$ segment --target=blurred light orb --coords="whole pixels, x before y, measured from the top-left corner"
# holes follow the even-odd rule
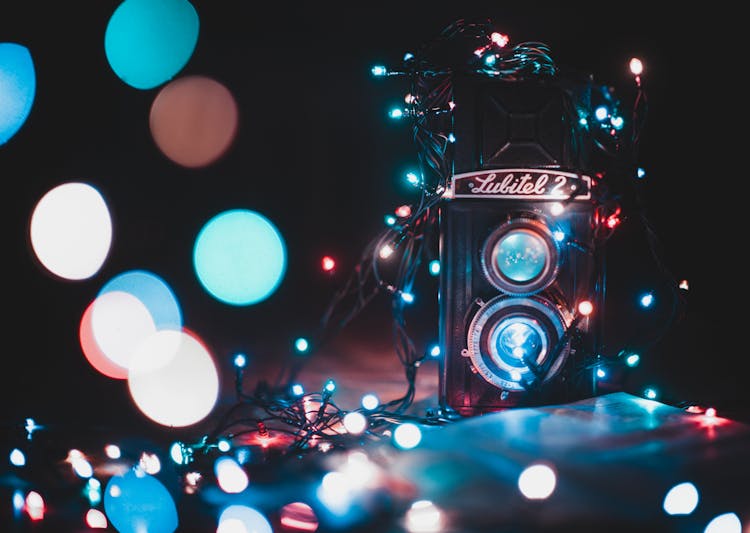
[[[190,168],[205,167],[218,160],[230,147],[236,135],[238,124],[238,106],[232,93],[222,84],[208,77],[195,75],[179,78],[169,83],[160,90],[153,102],[150,110],[149,125],[152,136],[157,146],[166,157],[179,165]]]
[[[150,89],[160,85],[171,79],[186,65],[193,53],[198,40],[199,28],[198,14],[192,4],[186,0],[123,0],[115,10],[107,23],[104,39],[105,54],[111,68],[118,77],[128,85],[138,89]]]
[[[318,520],[312,507],[305,503],[301,502],[293,502],[283,506],[280,511],[280,523],[285,531],[313,532],[317,530],[319,525]]]
[[[407,422],[399,425],[395,430],[393,434],[393,438],[396,446],[402,449],[410,449],[416,447],[421,440],[422,435],[419,427],[413,423]]]
[[[100,192],[89,184],[77,182],[70,182],[56,186],[45,193],[33,209],[30,224],[30,239],[32,248],[38,260],[50,272],[64,279],[71,280],[82,280],[90,278],[98,272],[109,254],[112,241],[112,222],[108,207]]]
[[[219,388],[219,380],[217,368],[211,355],[201,341],[193,333],[186,331],[160,330],[140,344],[131,357],[128,375],[128,387],[133,401],[145,416],[162,425],[172,427],[182,427],[194,424],[204,419],[212,410],[218,398]],[[166,358],[162,355],[165,350],[170,353]],[[154,364],[153,360],[159,360],[160,364]]]
[[[548,498],[554,491],[556,484],[556,474],[552,468],[544,464],[534,464],[523,470],[518,479],[518,487],[522,494],[528,499],[539,500]]]
[[[96,300],[94,300],[89,305],[84,312],[79,325],[79,342],[83,353],[89,364],[100,373],[108,377],[115,379],[127,379],[127,367],[119,364],[105,353],[100,347],[94,334],[93,324],[92,320],[94,307]]]
[[[108,523],[105,514],[99,510],[94,508],[92,508],[87,511],[85,518],[86,523],[89,528],[94,529],[105,529],[108,527]]]
[[[369,410],[373,410],[377,408],[380,403],[379,399],[376,394],[370,393],[366,393],[361,399],[361,404],[363,408]]]
[[[99,296],[115,291],[125,292],[137,298],[147,309],[150,314],[157,329],[181,329],[183,324],[181,308],[175,294],[168,283],[162,278],[154,273],[144,270],[132,270],[120,274],[110,279],[99,291]]]
[[[255,304],[268,298],[278,287],[285,273],[287,257],[285,242],[275,225],[260,213],[243,209],[234,209],[216,215],[203,226],[195,242],[193,254],[193,262],[198,279],[206,291],[218,300],[231,305],[242,306]]]
[[[119,291],[112,291],[97,297],[93,303],[91,315],[91,327],[95,344],[109,361],[122,368],[128,369],[132,355],[138,346],[157,331],[153,319],[146,306],[137,298],[131,294]]]
[[[248,487],[249,481],[248,475],[239,463],[232,457],[223,456],[217,459],[214,464],[214,470],[219,487],[226,493],[239,493],[243,491]]]
[[[3,42],[0,45],[0,146],[6,143],[23,126],[29,115],[34,101],[36,90],[36,77],[34,63],[28,48],[20,44]]]
[[[363,433],[367,429],[368,423],[367,418],[357,411],[353,411],[346,414],[343,419],[343,424],[348,433],[356,435]]]
[[[442,531],[443,527],[443,513],[434,503],[428,500],[420,500],[413,503],[410,507],[405,516],[405,522],[406,530],[410,533],[433,533]]]
[[[244,505],[234,504],[226,507],[219,516],[217,533],[273,533],[272,528],[267,518],[259,511],[255,509]]]
[[[115,475],[111,477],[106,486],[104,497],[104,510],[112,525],[120,533],[171,533],[178,528],[178,513],[173,499],[170,493],[158,479],[151,475],[131,469],[123,475]]]
[[[699,500],[699,494],[697,489],[693,483],[687,482],[683,482],[672,487],[665,496],[663,504],[663,508],[666,513],[670,515],[687,515],[693,512],[697,507]]]
[[[729,512],[717,516],[712,519],[705,528],[704,533],[742,533],[742,525],[740,519],[735,513]]]

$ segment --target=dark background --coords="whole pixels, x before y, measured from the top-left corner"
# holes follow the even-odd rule
[[[200,18],[200,33],[194,54],[179,75],[198,74],[212,77],[231,90],[239,105],[241,124],[232,146],[222,159],[203,169],[183,169],[160,154],[148,130],[148,110],[159,88],[143,91],[125,85],[108,66],[103,45],[105,27],[118,2],[108,0],[65,3],[13,2],[0,7],[0,41],[27,45],[36,64],[37,92],[31,114],[21,130],[0,149],[5,244],[4,339],[0,388],[0,420],[6,429],[19,426],[27,416],[50,426],[146,432],[161,432],[132,405],[125,383],[102,376],[87,363],[77,341],[82,312],[108,279],[129,269],[147,269],[165,278],[178,295],[185,324],[204,338],[224,375],[222,403],[232,402],[230,356],[239,350],[250,354],[249,381],[264,379],[290,354],[294,337],[314,331],[332,294],[356,264],[365,245],[381,229],[384,215],[417,196],[402,180],[403,170],[417,163],[408,123],[389,121],[387,110],[402,101],[405,84],[397,79],[373,79],[369,69],[376,64],[398,65],[404,53],[416,49],[457,19],[488,18],[515,43],[538,40],[549,45],[556,63],[587,72],[630,95],[634,84],[627,63],[633,55],[642,58],[649,112],[642,141],[642,165],[647,169],[644,202],[661,244],[661,259],[677,280],[688,279],[686,317],[664,331],[670,292],[647,244],[643,228],[629,212],[608,247],[608,281],[605,351],[615,354],[623,343],[647,346],[641,365],[622,386],[638,395],[646,385],[658,387],[665,403],[715,405],[724,416],[748,417],[744,365],[748,354],[744,286],[732,267],[742,268],[747,238],[742,220],[742,125],[739,113],[745,92],[735,73],[742,58],[738,35],[727,28],[728,13],[651,11],[649,2],[566,6],[550,2],[370,3],[307,2],[283,8],[238,1],[193,2]],[[200,288],[191,266],[192,245],[199,229],[215,213],[238,206],[259,211],[275,222],[287,242],[288,270],[280,287],[268,300],[250,307],[231,307],[214,300]],[[49,188],[74,179],[98,186],[113,212],[114,240],[110,256],[97,276],[81,282],[60,281],[38,264],[28,244],[28,221],[35,203]],[[346,386],[346,371],[365,359],[393,370],[394,383],[402,378],[391,346],[388,299],[381,295],[326,348],[324,370]],[[408,319],[418,346],[425,346],[437,338],[436,279],[424,277]],[[659,304],[651,316],[637,309],[637,294],[655,288]],[[334,276],[322,273],[318,261],[327,253],[339,261]],[[436,373],[436,365],[425,365],[421,372]],[[321,387],[316,373],[309,386]]]

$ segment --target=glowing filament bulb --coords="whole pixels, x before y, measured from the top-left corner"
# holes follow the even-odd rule
[[[578,310],[581,315],[586,316],[590,315],[593,311],[593,305],[590,301],[586,300],[582,301],[578,304]]]
[[[419,177],[416,173],[412,172],[407,172],[406,177],[407,182],[414,186],[415,186],[419,185],[420,181]]]
[[[297,352],[302,353],[307,352],[310,346],[308,340],[302,337],[296,339],[294,345]]]
[[[379,404],[379,399],[375,394],[369,393],[363,396],[361,400],[361,404],[364,409],[371,410],[376,409]]]
[[[654,297],[652,293],[647,293],[643,295],[642,295],[640,299],[640,303],[642,307],[647,308],[651,306],[654,302]]]
[[[243,368],[246,366],[247,362],[247,358],[245,354],[239,353],[237,354],[236,354],[233,360],[233,363],[236,368]]]
[[[412,211],[411,212],[411,207],[408,205],[402,205],[397,208],[395,212],[396,215],[401,218],[406,218],[410,216]]]
[[[380,258],[385,259],[389,257],[393,254],[394,250],[392,245],[388,244],[387,244],[385,245],[384,245],[380,248],[379,253]]]
[[[395,108],[389,111],[389,117],[393,119],[398,119],[402,118],[404,114],[404,110],[397,108]]]
[[[323,271],[328,272],[332,272],[335,268],[336,264],[335,261],[332,257],[328,256],[324,256],[321,260],[321,264]]]
[[[509,42],[509,36],[498,32],[493,32],[490,37],[491,41],[497,46],[501,48],[506,46]]]
[[[639,76],[643,71],[643,65],[641,60],[637,58],[631,58],[629,63],[629,67],[632,74]]]

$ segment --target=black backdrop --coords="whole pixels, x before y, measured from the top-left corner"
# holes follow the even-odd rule
[[[103,44],[106,22],[118,3],[110,0],[67,3],[7,3],[0,7],[0,42],[19,42],[31,49],[37,72],[37,94],[30,117],[20,131],[0,149],[0,172],[4,187],[2,216],[5,239],[5,317],[0,419],[6,427],[22,423],[25,416],[62,427],[88,420],[94,425],[155,429],[130,402],[126,387],[94,371],[82,355],[77,336],[80,315],[105,281],[126,269],[145,268],[160,274],[171,283],[181,301],[185,323],[201,334],[223,366],[235,350],[257,354],[256,376],[262,377],[264,360],[285,358],[296,334],[315,327],[334,289],[358,260],[362,248],[381,227],[384,214],[416,197],[400,176],[417,159],[408,125],[388,120],[388,106],[402,99],[403,87],[397,80],[371,78],[373,64],[397,64],[405,52],[415,49],[458,18],[489,18],[515,42],[545,41],[557,63],[593,73],[601,81],[630,91],[633,81],[626,67],[631,56],[642,57],[650,110],[642,140],[642,160],[647,170],[646,207],[662,244],[662,259],[677,279],[689,279],[687,316],[659,339],[627,386],[635,392],[653,382],[669,403],[693,402],[716,405],[725,413],[745,417],[748,405],[742,368],[746,353],[743,284],[732,267],[742,264],[747,245],[741,220],[741,117],[743,91],[733,75],[742,54],[724,12],[652,12],[648,3],[608,6],[494,2],[368,4],[325,2],[283,8],[238,1],[195,2],[201,25],[196,51],[179,75],[200,74],[214,77],[233,92],[241,108],[238,135],[224,158],[204,169],[184,169],[166,159],[157,149],[148,130],[148,109],[158,89],[140,91],[124,84],[107,65]],[[193,239],[204,222],[215,213],[235,206],[256,209],[275,221],[287,241],[289,266],[281,287],[271,298],[255,306],[237,309],[220,304],[200,289],[189,264]],[[28,245],[28,221],[35,202],[52,186],[70,180],[84,180],[101,188],[113,211],[116,241],[100,274],[83,282],[61,282],[38,265]],[[634,302],[639,289],[653,287],[661,278],[640,224],[627,218],[609,245],[608,330],[613,350],[622,339],[650,338],[658,329],[658,321],[640,317]],[[349,335],[364,347],[390,337],[388,306],[381,298],[354,324]],[[415,338],[422,344],[437,333],[431,287],[426,287],[412,313]],[[337,276],[321,274],[318,260],[325,253],[338,257]]]

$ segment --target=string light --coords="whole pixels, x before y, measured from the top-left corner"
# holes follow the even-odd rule
[[[251,394],[244,390],[238,376],[236,385],[242,409],[231,407],[212,431],[194,444],[174,442],[168,453],[176,465],[184,466],[199,459],[210,459],[211,451],[230,452],[235,441],[229,439],[239,425],[244,425],[239,432],[245,447],[236,450],[242,461],[228,456],[216,459],[215,472],[220,488],[226,492],[240,492],[249,485],[243,466],[256,453],[255,446],[293,456],[315,450],[325,452],[351,444],[350,435],[371,439],[385,439],[390,436],[396,447],[405,450],[417,447],[423,437],[420,427],[445,424],[457,419],[440,412],[430,412],[425,417],[407,416],[405,412],[414,397],[414,385],[417,369],[426,357],[438,358],[442,353],[438,344],[418,348],[406,332],[402,305],[415,302],[411,290],[415,275],[437,220],[436,207],[440,200],[452,197],[448,145],[457,141],[455,135],[446,129],[432,130],[426,126],[425,117],[449,116],[456,106],[441,74],[449,73],[450,69],[440,67],[418,68],[415,56],[409,52],[404,56],[405,70],[390,70],[380,64],[371,68],[372,76],[411,75],[419,81],[405,99],[408,109],[394,108],[387,114],[394,119],[410,118],[414,120],[415,137],[420,147],[420,170],[409,172],[406,177],[408,183],[418,188],[421,198],[412,205],[403,205],[384,217],[386,228],[367,247],[354,271],[353,282],[336,294],[337,304],[349,295],[357,303],[337,321],[326,315],[322,323],[343,327],[376,295],[386,291],[393,297],[394,327],[398,341],[397,352],[405,370],[407,391],[402,397],[384,403],[373,393],[363,395],[360,403],[365,412],[341,410],[332,399],[337,387],[334,379],[328,379],[319,391],[307,393],[302,385],[294,381],[294,372],[277,387],[261,381]],[[522,73],[546,76],[558,72],[547,47],[541,43],[523,43],[510,48],[508,35],[492,32],[487,43],[476,49],[469,64],[482,74],[512,78]],[[592,115],[618,144],[618,132],[624,129],[626,122],[615,105],[602,105],[581,115],[578,124],[586,128]],[[39,493],[29,493],[25,505],[34,521],[44,516],[44,503]],[[95,481],[90,463],[81,455],[74,454],[71,463],[79,476],[89,478],[89,485]],[[436,520],[434,507],[422,500],[411,509],[431,508],[430,519],[408,519],[414,531]],[[395,280],[382,275],[373,258],[387,259],[394,256]],[[203,475],[193,470],[184,474],[186,492],[196,490]],[[621,222],[618,207],[601,219],[601,225],[611,230]],[[144,452],[139,461],[145,471],[154,470],[159,458]],[[312,348],[308,338],[300,337],[293,342],[296,353],[306,353]],[[581,316],[590,316],[595,306],[589,301],[583,301],[576,307]],[[320,264],[324,272],[333,272],[336,261],[328,255],[322,257]],[[639,86],[643,65],[634,57],[630,66]],[[231,361],[238,371],[247,365],[246,354],[237,353]],[[641,359],[637,353],[627,353],[622,359],[628,367],[635,367]],[[440,260],[434,259],[427,264],[431,276],[440,275]],[[108,445],[105,449],[108,458],[120,459],[120,447]],[[549,202],[552,215],[561,215],[566,205],[560,202]],[[25,426],[28,439],[40,427],[29,417]],[[556,230],[553,237],[559,242],[566,241],[565,231]],[[656,390],[649,388],[642,394],[651,400],[657,397]],[[607,377],[605,366],[597,366],[596,377]],[[650,292],[640,303],[647,307],[654,302]],[[12,464],[22,467],[25,460],[14,459],[15,448],[10,458]],[[89,527],[108,527],[104,517],[104,526],[92,519]],[[328,338],[332,333],[325,329],[316,341]],[[510,378],[521,382],[522,375],[516,371]],[[646,174],[639,166],[636,175],[640,180]],[[687,280],[682,280],[678,287],[687,291]],[[469,30],[455,26],[457,33]],[[434,79],[435,87],[424,82]],[[592,130],[600,129],[592,122]],[[444,95],[437,100],[433,94]]]

